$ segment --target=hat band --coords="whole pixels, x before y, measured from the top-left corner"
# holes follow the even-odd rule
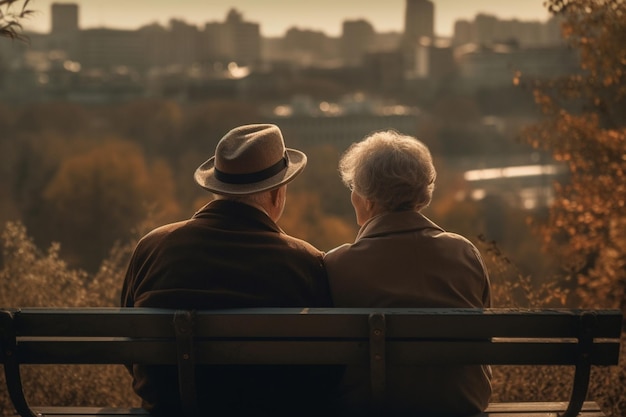
[[[245,184],[256,183],[267,179],[277,174],[288,166],[288,160],[285,153],[285,157],[281,158],[277,163],[263,170],[252,173],[240,174],[231,174],[220,171],[215,167],[215,178],[223,183],[234,184]]]

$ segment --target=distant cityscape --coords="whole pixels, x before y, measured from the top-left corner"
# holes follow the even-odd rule
[[[506,20],[480,13],[471,21],[457,20],[452,38],[437,37],[434,32],[434,4],[428,0],[405,0],[404,31],[378,33],[367,20],[344,20],[340,37],[331,37],[320,31],[290,28],[283,37],[262,38],[260,23],[247,21],[243,13],[233,7],[221,21],[207,22],[202,28],[173,18],[166,27],[154,23],[134,30],[79,27],[79,5],[71,3],[54,3],[51,7],[51,31],[45,34],[27,33],[30,42],[0,41],[0,102],[23,103],[62,100],[85,104],[108,104],[137,99],[169,99],[182,103],[205,100],[242,100],[256,104],[266,121],[278,123],[296,144],[330,143],[343,150],[352,141],[377,129],[392,128],[418,137],[425,126],[445,120],[436,142],[429,144],[459,170],[467,172],[466,179],[471,185],[473,199],[481,199],[487,194],[499,194],[527,210],[546,206],[552,197],[550,178],[562,174],[562,170],[542,167],[552,163],[545,156],[511,144],[523,123],[537,116],[531,93],[514,86],[514,77],[551,78],[580,71],[578,54],[562,41],[559,22],[555,17],[545,22]],[[523,175],[499,175],[504,167],[524,166]],[[451,113],[437,113],[437,105],[448,98]],[[480,113],[480,123],[464,113]],[[463,99],[473,102],[463,108]]]
[[[482,88],[495,88],[510,84],[515,71],[537,77],[551,77],[573,71],[579,59],[562,43],[558,21],[554,18],[545,22],[533,21],[501,20],[494,16],[479,13],[473,21],[462,20],[456,21],[453,38],[439,38],[434,35],[434,4],[427,0],[406,0],[404,32],[377,33],[367,20],[345,20],[340,37],[331,37],[322,32],[291,27],[283,37],[267,38],[261,36],[260,24],[247,21],[242,12],[232,8],[222,21],[207,22],[203,28],[172,18],[167,27],[152,23],[132,31],[102,28],[82,29],[79,23],[79,5],[71,3],[54,3],[51,7],[51,31],[46,34],[29,33],[30,43],[6,42],[0,43],[0,98],[21,101],[61,98],[77,101],[111,101],[139,96],[197,99],[233,92],[256,94],[281,90],[276,84],[281,77],[312,71],[338,82],[358,85],[360,89],[390,95],[405,91],[412,85],[425,81],[431,87],[444,82],[448,88],[470,93]]]

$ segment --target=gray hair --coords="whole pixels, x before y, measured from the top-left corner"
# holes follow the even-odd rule
[[[401,134],[392,130],[374,132],[358,143],[352,144],[344,154],[339,163],[339,170],[344,184],[362,196],[378,204],[386,211],[420,210],[430,204],[434,187],[436,173],[429,149],[420,141],[413,137]]]

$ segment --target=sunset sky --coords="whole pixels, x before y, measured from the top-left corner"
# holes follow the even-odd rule
[[[378,32],[402,30],[405,0],[319,0],[312,1],[286,0],[73,0],[56,0],[60,3],[79,3],[79,20],[81,28],[105,27],[123,29],[135,29],[144,24],[155,22],[166,24],[171,17],[180,18],[192,24],[202,25],[209,21],[223,21],[230,8],[235,8],[242,12],[245,20],[260,23],[262,36],[283,36],[286,30],[293,26],[303,29],[321,30],[330,36],[340,36],[342,20],[363,18],[369,21]],[[549,16],[541,0],[435,0],[435,32],[441,36],[451,36],[455,20],[462,19],[473,19],[477,13],[482,12],[495,15],[502,19],[537,20],[545,21]],[[50,29],[50,6],[55,0],[32,0],[28,6],[38,12],[25,23],[25,28],[47,33]]]

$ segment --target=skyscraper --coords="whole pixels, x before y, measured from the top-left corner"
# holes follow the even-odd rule
[[[78,45],[80,32],[79,29],[79,6],[74,3],[52,3],[51,8],[51,29],[48,48],[52,49],[65,51],[67,59],[78,59],[79,51]]]
[[[404,57],[405,69],[409,75],[425,71],[419,69],[421,64],[422,67],[428,63],[419,57],[418,50],[422,42],[423,38],[428,38],[427,44],[434,38],[434,5],[432,1],[426,0],[406,0],[405,25],[402,43],[402,50]]]
[[[234,62],[241,66],[253,66],[259,63],[261,56],[261,42],[260,25],[257,23],[245,21],[241,12],[234,9],[230,9],[224,22],[208,22],[205,24],[204,31],[200,33],[200,58],[201,62],[220,62],[225,63]]]
[[[224,23],[224,27],[227,32],[230,39],[230,47],[231,59],[239,64],[248,65],[252,65],[257,64],[260,59],[261,44],[260,25],[256,23],[244,21],[242,14],[235,9],[231,9],[228,13]]]
[[[343,58],[346,65],[353,66],[360,65],[365,54],[372,45],[376,33],[372,25],[366,20],[361,19],[357,20],[347,20],[343,22],[342,29],[341,43]]]
[[[405,22],[404,31],[405,41],[413,45],[417,44],[421,37],[434,37],[434,5],[432,1],[426,0],[406,0]]]
[[[78,5],[73,3],[53,3],[51,6],[51,33],[56,34],[69,33],[78,31],[79,27],[78,22]]]

